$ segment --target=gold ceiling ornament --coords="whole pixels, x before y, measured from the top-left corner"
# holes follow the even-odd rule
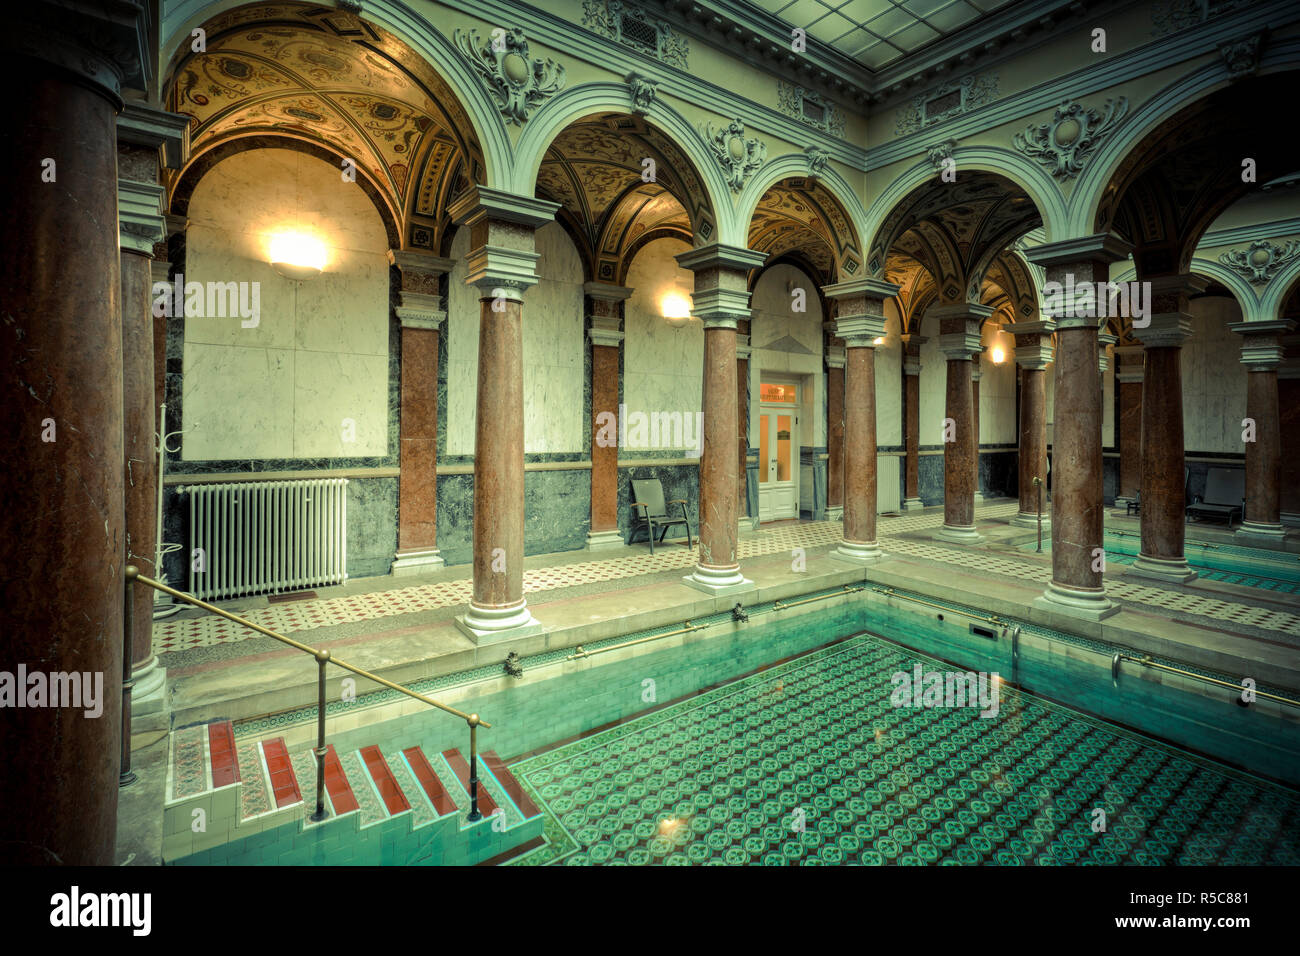
[[[476,30],[463,31],[457,28],[453,36],[454,43],[468,59],[492,94],[503,117],[512,125],[522,125],[528,118],[528,113],[562,88],[565,81],[565,67],[548,58],[530,59],[528,42],[522,29],[517,27],[512,29],[496,28],[488,40],[480,43]]]
[[[1013,138],[1013,143],[1017,150],[1048,168],[1056,179],[1072,179],[1080,174],[1094,150],[1114,131],[1128,112],[1128,98],[1123,96],[1107,100],[1102,112],[1067,99],[1056,109],[1053,119],[1047,123],[1030,126]]]
[[[1267,284],[1281,268],[1300,256],[1300,240],[1287,240],[1286,246],[1281,246],[1268,240],[1253,241],[1247,250],[1234,249],[1221,254],[1219,258],[1222,263],[1255,285]]]
[[[746,139],[744,123],[738,117],[724,127],[715,130],[712,123],[708,123],[702,128],[702,132],[715,158],[725,174],[730,187],[735,193],[743,190],[745,181],[751,173],[758,169],[766,160],[766,145],[756,138]]]

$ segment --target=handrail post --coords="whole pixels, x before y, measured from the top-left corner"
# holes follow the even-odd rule
[[[477,727],[480,721],[477,713],[471,713],[467,721],[470,729],[470,796],[471,806],[468,821],[473,822],[483,819],[479,810],[478,803],[477,748]]]
[[[1037,544],[1036,553],[1042,553],[1042,490],[1043,482],[1040,476],[1035,476],[1033,480],[1037,490]]]
[[[126,787],[138,778],[131,766],[131,711],[133,620],[133,586],[139,573],[135,565],[127,565],[125,570],[123,617],[122,703],[119,787]]]
[[[329,650],[321,649],[315,655],[318,665],[318,730],[317,745],[313,752],[316,758],[316,808],[310,819],[314,822],[320,822],[327,817],[324,805],[324,762],[327,750],[325,741],[326,729],[326,668],[331,656]]]

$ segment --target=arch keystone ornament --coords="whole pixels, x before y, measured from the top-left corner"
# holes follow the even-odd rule
[[[766,144],[755,138],[746,138],[743,121],[737,118],[724,127],[715,130],[711,122],[702,127],[702,132],[715,159],[725,174],[727,183],[734,192],[742,192],[746,179],[766,161]]]
[[[510,124],[522,126],[528,118],[528,113],[563,88],[565,81],[565,67],[552,59],[530,58],[528,42],[521,28],[512,28],[480,44],[476,30],[456,30],[453,36],[454,43],[468,59],[483,82],[492,94],[502,115]]]
[[[633,72],[626,77],[633,112],[639,115],[645,115],[656,98],[657,92],[657,82],[651,78],[639,73]]]
[[[1068,100],[1056,109],[1053,119],[1047,123],[1030,126],[1013,137],[1013,144],[1017,150],[1048,168],[1056,180],[1069,180],[1079,175],[1094,151],[1116,128],[1128,112],[1128,99],[1124,96],[1107,100],[1102,112]]]

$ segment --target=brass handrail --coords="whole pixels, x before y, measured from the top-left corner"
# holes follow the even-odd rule
[[[1112,660],[1112,678],[1118,678],[1118,666],[1121,661],[1127,661],[1143,665],[1238,691],[1243,690],[1242,685],[1157,662],[1149,656],[1137,657],[1117,652]],[[1300,701],[1259,690],[1252,690],[1254,696],[1293,706],[1300,707]]]
[[[878,586],[871,589],[875,592],[941,610],[947,613],[951,613],[986,622],[1000,628],[1008,623],[995,615],[980,615],[910,596],[899,592],[893,587]]]
[[[314,751],[317,761],[317,809],[310,819],[317,821],[324,819],[324,781],[326,689],[325,669],[329,663],[431,706],[465,720],[470,730],[470,791],[471,809],[468,819],[474,821],[482,818],[478,808],[477,748],[477,727],[491,728],[491,724],[481,719],[478,714],[464,712],[332,656],[329,650],[315,648],[248,620],[142,574],[134,565],[128,565],[125,570],[129,596],[130,583],[137,582],[170,595],[175,599],[231,621],[313,656],[318,664],[318,744]]]

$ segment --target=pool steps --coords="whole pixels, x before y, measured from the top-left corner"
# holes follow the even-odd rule
[[[283,738],[235,742],[232,721],[224,720],[175,731],[170,747],[163,832],[164,863],[363,863],[420,862],[478,863],[541,840],[542,814],[497,754],[490,751],[479,756],[479,821],[468,822],[469,764],[457,749],[427,755],[418,745],[385,752],[373,745],[340,753],[328,745],[325,760],[326,820],[313,823],[309,818],[315,807],[315,755],[310,748],[290,752]],[[358,834],[360,843],[374,843],[387,859],[361,859],[348,837],[326,838],[325,831]],[[252,837],[273,832],[277,838],[269,848],[252,849]],[[382,838],[366,840],[366,831],[382,831]]]

